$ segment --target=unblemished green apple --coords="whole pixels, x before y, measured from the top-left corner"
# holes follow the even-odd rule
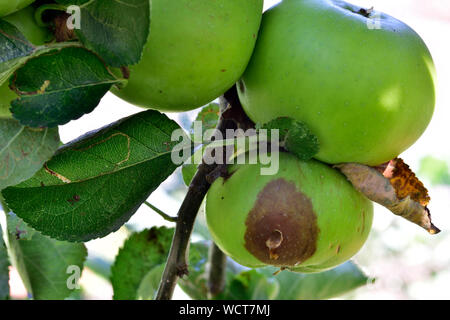
[[[353,256],[364,244],[370,231],[373,215],[373,204],[355,189],[340,172],[316,160],[302,161],[289,153],[279,153],[279,171],[274,175],[260,175],[262,164],[252,164],[234,165],[229,168],[230,177],[217,179],[212,185],[206,197],[206,216],[207,224],[213,239],[221,250],[242,265],[253,268],[271,265],[300,272],[320,272],[341,264]]]
[[[305,122],[318,137],[321,146],[316,158],[328,163],[357,162],[372,165],[378,165],[394,158],[413,144],[423,133],[431,120],[435,103],[435,73],[433,61],[429,51],[419,35],[404,23],[386,14],[364,9],[338,0],[286,0],[264,13],[259,35],[252,58],[238,86],[240,100],[247,114],[253,121],[263,123],[280,116],[288,116]]]
[[[40,27],[37,25],[34,19],[34,10],[31,6],[2,18],[16,27],[29,41],[35,45],[42,45],[51,36],[50,32],[46,28]],[[0,86],[0,118],[10,118],[11,114],[9,110],[11,101],[17,98],[17,96],[9,87],[9,81],[7,81]]]
[[[177,1],[151,0],[151,12],[150,35],[141,60],[137,65],[130,67],[131,75],[127,86],[120,90],[115,88],[111,91],[121,98],[138,106],[166,111],[185,111],[199,107],[213,100],[222,94],[238,80],[246,68],[254,47],[262,15],[263,0],[181,0]]]
[[[36,0],[1,0],[0,5],[0,17],[4,17],[5,16],[13,13],[21,9],[26,7],[35,1]]]

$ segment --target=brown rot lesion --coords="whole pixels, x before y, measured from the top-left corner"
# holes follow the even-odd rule
[[[318,234],[317,217],[313,209],[312,202],[307,196],[297,189],[294,183],[281,178],[269,182],[259,194],[256,203],[246,218],[246,232],[244,236],[246,249],[259,260],[267,264],[283,267],[293,266],[303,262],[315,253]]]

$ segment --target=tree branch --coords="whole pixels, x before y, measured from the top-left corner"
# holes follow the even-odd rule
[[[208,283],[208,298],[214,298],[224,290],[226,279],[226,268],[227,256],[219,249],[215,243],[212,243],[210,248],[209,257]]]
[[[207,165],[202,163],[199,168],[190,185],[186,196],[179,210],[175,231],[170,251],[156,298],[158,300],[167,300],[171,299],[175,288],[178,277],[188,274],[187,255],[190,238],[197,213],[208,190],[210,185],[206,178],[214,169],[216,165]]]
[[[223,160],[222,164],[207,164],[203,162],[200,164],[196,173],[190,184],[187,194],[179,210],[177,217],[177,222],[173,239],[170,251],[156,298],[158,300],[171,300],[178,278],[188,274],[188,249],[195,220],[200,207],[206,194],[209,189],[211,184],[217,176],[217,172],[222,171],[227,162]],[[236,87],[232,87],[220,100],[221,108],[221,116],[216,128],[225,136],[225,129],[233,129],[246,126],[239,126],[238,123],[246,117],[238,101]],[[223,152],[224,158],[227,152]]]

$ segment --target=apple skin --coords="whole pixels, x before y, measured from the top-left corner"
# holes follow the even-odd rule
[[[151,0],[151,9],[150,35],[141,61],[136,65],[130,67],[131,75],[127,86],[122,89],[113,88],[112,92],[126,101],[138,106],[165,111],[186,111],[202,106],[218,97],[231,87],[242,75],[252,54],[262,15],[263,0],[181,0],[177,1]]]
[[[12,118],[12,114],[9,110],[11,101],[12,101],[19,97],[9,88],[9,81],[6,81],[5,83],[0,86],[0,120],[3,119],[8,119]]]
[[[305,122],[318,137],[321,147],[316,158],[327,163],[357,162],[369,165],[378,165],[394,158],[413,144],[423,133],[431,120],[435,103],[435,72],[432,58],[425,44],[413,30],[402,22],[382,13],[378,13],[381,29],[369,29],[376,21],[357,13],[361,8],[341,1],[331,0],[286,0],[264,13],[258,38],[252,58],[238,86],[240,100],[247,114],[254,122],[264,123],[281,116],[288,116]]]
[[[52,36],[50,31],[37,25],[34,19],[34,10],[31,6],[2,18],[16,27],[29,41],[35,45],[41,45]],[[9,89],[9,81],[7,81],[0,86],[0,118],[11,118],[12,116],[9,110],[10,108],[10,102],[19,97],[14,92]]]
[[[260,175],[261,164],[232,165],[229,169],[230,177],[217,179],[212,185],[206,197],[206,219],[208,227],[214,241],[222,251],[242,265],[253,268],[269,265],[288,268],[293,271],[309,273],[324,271],[340,264],[352,257],[362,246],[366,240],[370,231],[373,217],[373,203],[353,188],[340,172],[316,160],[301,161],[293,155],[286,153],[280,153],[279,172],[271,176]],[[271,259],[266,243],[272,232],[280,232],[284,239],[279,248],[274,253],[280,256],[276,259]]]
[[[48,41],[51,36],[50,32],[47,28],[38,26],[34,18],[34,13],[35,11],[33,7],[29,6],[15,13],[1,18],[10,23],[16,27],[27,39],[29,41],[35,45],[41,45]]]
[[[35,1],[36,0],[4,0],[0,5],[0,17],[3,17],[13,13],[26,7]]]

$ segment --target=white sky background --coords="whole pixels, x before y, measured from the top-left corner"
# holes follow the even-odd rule
[[[406,162],[411,166],[413,170],[417,170],[420,158],[430,154],[439,158],[450,160],[450,127],[449,123],[450,115],[450,40],[450,1],[446,0],[353,0],[352,2],[367,8],[374,6],[375,10],[382,11],[391,15],[407,23],[421,35],[428,46],[434,58],[438,74],[438,101],[434,117],[427,131],[417,143],[402,155]],[[144,110],[133,106],[117,98],[111,94],[107,94],[96,109],[92,113],[61,127],[60,134],[63,142],[67,142],[91,130],[101,127],[126,116]],[[450,204],[450,192],[446,189],[436,189],[431,195],[432,199],[431,208],[435,224],[444,229],[450,229],[450,223],[448,211]],[[91,254],[98,254],[112,260],[125,237],[123,233],[117,232],[105,238],[89,242],[88,246]],[[91,289],[91,298],[108,299],[112,297],[112,291],[108,283],[94,276],[87,270],[83,275],[83,283]],[[175,215],[180,203],[180,199],[175,199],[160,188],[152,194],[149,201],[171,215]],[[153,225],[169,225],[146,207],[142,207],[129,222],[144,229]],[[390,234],[386,231],[387,242],[391,241],[395,243],[401,242],[400,238],[406,239],[404,235],[424,237],[426,248],[433,247],[433,241],[421,229],[402,221],[402,229],[405,234]],[[441,291],[434,288],[419,287],[413,294],[414,298],[426,299],[430,297],[426,291],[431,292],[432,297],[450,299],[450,294],[446,289],[450,284],[450,274],[447,282],[441,285]],[[360,291],[356,298],[380,298],[387,299],[400,297],[393,290],[377,287],[372,290]],[[377,207],[374,224],[374,228],[378,230],[385,230],[393,219],[392,215],[383,209]],[[366,267],[371,276],[383,277],[386,272],[381,265],[373,266],[369,263]],[[21,291],[19,281],[16,275],[12,275],[12,284],[19,296]],[[439,251],[439,255],[445,254],[450,256],[449,244],[448,240],[444,250]],[[270,0],[265,0],[265,9],[280,1]],[[177,290],[175,298],[187,298],[181,290]],[[168,114],[172,119],[179,120],[179,114]],[[167,186],[175,182],[170,178],[163,185]],[[189,116],[193,116],[199,111],[189,112]]]

